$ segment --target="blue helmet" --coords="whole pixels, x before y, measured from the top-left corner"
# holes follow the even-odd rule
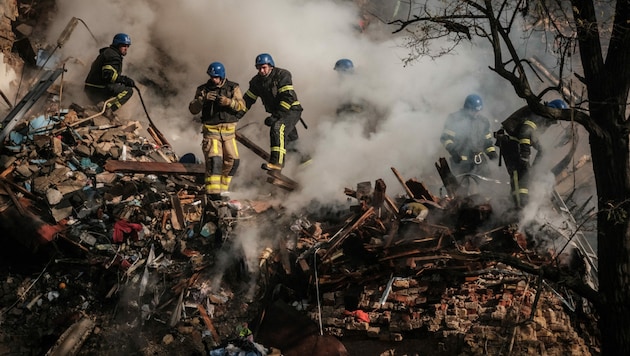
[[[482,100],[480,96],[476,94],[471,94],[466,97],[464,105],[464,108],[474,110],[474,111],[478,111],[482,110],[483,106],[483,104]]]
[[[211,77],[219,77],[223,80],[226,76],[225,72],[225,68],[223,64],[219,62],[214,62],[209,65],[209,66],[207,70],[207,74]]]
[[[130,36],[124,33],[117,33],[113,38],[112,45],[116,47],[120,46],[121,45],[125,45],[129,46],[131,45],[131,41]]]
[[[275,64],[271,55],[267,53],[262,53],[257,56],[255,60],[255,65],[257,66],[265,64],[269,64],[270,66],[275,67]]]
[[[353,72],[354,68],[353,62],[349,59],[339,59],[335,64],[334,69],[335,71],[344,72]]]
[[[549,102],[546,105],[549,107],[559,109],[569,109],[568,105],[562,100],[560,99],[556,99]]]

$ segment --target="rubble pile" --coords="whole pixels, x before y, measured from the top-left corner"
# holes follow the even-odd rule
[[[596,341],[585,339],[584,315],[582,303],[570,301],[574,296],[536,275],[545,266],[556,266],[555,251],[538,251],[533,239],[520,231],[505,214],[494,213],[491,201],[479,196],[457,197],[455,182],[441,171],[449,196],[438,198],[414,178],[405,182],[393,168],[407,195],[390,198],[383,180],[358,183],[356,190],[345,188],[345,193],[354,204],[348,208],[314,209],[299,216],[284,213],[281,204],[273,200],[230,200],[215,206],[206,202],[199,179],[203,165],[178,163],[176,153],[139,135],[140,123],[103,118],[95,108],[83,108],[75,104],[64,110],[55,103],[55,94],[50,92],[45,113],[16,125],[3,146],[0,192],[4,250],[0,345],[5,353],[88,354],[120,354],[205,353],[236,338],[244,323],[248,323],[257,342],[292,355],[291,347],[268,336],[277,330],[264,330],[260,315],[271,303],[283,301],[321,327],[320,332],[346,342],[348,352],[360,352],[355,340],[375,340],[382,343],[380,354],[392,349],[401,354],[496,354],[507,348],[518,354],[588,354],[597,349]],[[255,257],[247,256],[237,237],[255,229],[273,237]],[[425,349],[413,340],[434,340],[432,349]]]
[[[439,341],[437,353],[497,354],[508,348],[518,354],[590,354],[593,345],[587,344],[573,328],[567,310],[575,311],[575,305],[570,304],[539,278],[518,268],[521,263],[547,265],[552,262],[550,256],[535,251],[533,242],[511,225],[491,225],[493,217],[491,204],[484,200],[476,204],[474,199],[456,200],[439,200],[424,189],[414,193],[409,187],[424,188],[421,183],[411,180],[405,185],[411,196],[423,196],[421,199],[397,199],[396,205],[385,195],[383,181],[377,181],[374,193],[369,192],[369,183],[361,183],[357,189],[361,204],[354,207],[355,212],[340,229],[321,232],[314,230],[325,241],[315,243],[298,257],[298,263],[305,272],[318,267],[318,287],[321,291],[321,311],[311,309],[310,316],[315,321],[321,320],[326,331],[343,339],[361,337],[390,342],[399,342],[407,338],[419,338],[429,332]],[[347,195],[358,197],[356,192],[346,188]],[[305,233],[298,241],[308,241],[309,235]],[[418,204],[424,207],[415,210],[410,207]]]
[[[246,300],[234,300],[234,291],[222,289],[220,280],[210,289],[211,266],[219,250],[231,253],[227,235],[236,219],[263,212],[272,205],[265,202],[225,202],[222,222],[201,217],[205,204],[203,191],[195,176],[179,176],[111,173],[103,168],[109,160],[130,160],[136,162],[170,162],[176,159],[168,147],[159,147],[137,133],[142,128],[138,122],[119,123],[103,117],[93,108],[82,108],[74,104],[72,109],[59,111],[54,94],[49,94],[49,104],[45,114],[17,124],[3,148],[0,199],[5,259],[2,267],[4,279],[0,323],[4,325],[1,339],[9,353],[31,350],[35,353],[44,353],[61,339],[63,333],[75,323],[90,323],[82,328],[91,330],[80,341],[87,341],[86,350],[106,348],[117,354],[133,353],[150,347],[152,342],[182,349],[181,336],[191,336],[191,350],[203,351],[202,336],[208,336],[213,346],[234,332],[235,326],[253,317],[247,314]],[[165,329],[156,341],[153,331],[143,340],[142,336],[148,320],[152,323],[151,329]],[[229,281],[231,271],[226,266],[224,280]],[[120,341],[121,333],[137,335]],[[222,265],[232,263],[224,259]],[[234,319],[224,323],[223,318]]]

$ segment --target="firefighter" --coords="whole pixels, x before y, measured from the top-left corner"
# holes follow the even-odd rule
[[[295,151],[295,141],[299,138],[296,126],[297,122],[301,120],[301,115],[303,110],[293,86],[291,74],[288,70],[276,67],[272,56],[267,53],[261,53],[255,59],[255,66],[258,72],[249,82],[249,87],[244,96],[246,113],[256,101],[260,97],[267,113],[271,114],[264,121],[265,125],[270,127],[270,155],[269,162],[263,164],[262,169],[280,171],[286,163],[286,156],[288,151]]]
[[[521,208],[525,206],[529,201],[529,192],[528,188],[531,182],[530,171],[532,167],[539,163],[543,155],[543,150],[540,140],[541,136],[553,122],[553,121],[540,116],[533,113],[529,107],[524,107],[513,114],[501,123],[502,128],[496,133],[497,144],[500,148],[501,155],[505,162],[505,165],[510,178],[511,194],[516,207]],[[568,105],[562,99],[557,99],[545,104],[549,107],[557,109],[568,109]],[[537,151],[535,159],[530,164],[531,152],[532,147]]]
[[[335,63],[334,70],[341,74],[350,74],[354,73],[354,66],[353,62],[349,59],[345,58],[341,59],[340,59]]]
[[[470,94],[465,99],[463,108],[456,112],[450,114],[446,120],[440,140],[450,155],[450,163],[454,174],[459,175],[470,173],[484,176],[488,174],[487,163],[488,159],[493,160],[499,157],[492,140],[493,135],[490,129],[490,123],[488,119],[480,113],[483,108],[483,103],[481,97],[476,94]]]
[[[203,139],[202,144],[202,150],[204,154],[206,171],[205,176],[205,190],[210,201],[218,201],[229,195],[229,186],[240,162],[235,136],[237,123],[244,111],[245,105],[239,84],[227,79],[224,65],[219,62],[212,62],[206,71],[210,78],[207,82],[197,87],[194,98],[189,105],[189,111],[194,115],[201,113]]]
[[[128,50],[131,44],[131,40],[129,35],[124,33],[118,33],[113,38],[111,45],[100,49],[99,54],[92,63],[84,84],[84,91],[88,97],[94,104],[106,101],[111,98],[115,99],[107,104],[105,116],[113,119],[113,113],[123,105],[131,98],[135,84],[134,80],[122,74],[123,64],[123,57],[127,55]]]
[[[360,121],[364,129],[363,132],[364,137],[368,137],[377,131],[379,125],[385,115],[385,113],[367,100],[359,96],[355,90],[349,90],[341,95],[342,99],[340,104],[336,110],[336,115],[339,120],[355,120]],[[350,59],[344,58],[335,62],[334,69],[339,74],[340,84],[346,89],[354,89],[352,88],[345,88],[345,81],[350,81],[355,73],[354,63]]]

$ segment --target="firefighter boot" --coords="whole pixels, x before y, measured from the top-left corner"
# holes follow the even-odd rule
[[[279,165],[271,163],[264,163],[260,166],[263,170],[272,171],[276,171],[279,173],[281,170],[283,168]]]

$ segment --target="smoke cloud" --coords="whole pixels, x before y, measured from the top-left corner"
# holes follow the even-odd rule
[[[98,49],[109,44],[114,34],[122,32],[131,35],[132,45],[125,60],[123,72],[143,85],[141,93],[152,119],[169,140],[178,156],[191,151],[201,158],[199,128],[186,108],[197,87],[207,80],[206,69],[211,61],[222,61],[226,67],[228,78],[239,83],[243,91],[247,90],[249,81],[256,73],[253,63],[257,54],[264,52],[272,54],[277,66],[292,71],[295,89],[304,108],[303,118],[309,126],[307,131],[298,123],[301,148],[313,157],[312,164],[298,170],[292,157],[286,168],[286,174],[298,180],[303,189],[289,198],[287,206],[297,209],[314,199],[322,201],[343,200],[343,187],[353,188],[357,182],[381,178],[385,180],[392,195],[403,191],[389,168],[396,167],[404,177],[438,182],[433,162],[445,154],[438,140],[446,115],[460,108],[466,95],[474,91],[484,97],[488,117],[504,117],[515,105],[506,104],[515,101],[504,83],[497,83],[487,68],[489,56],[475,46],[461,47],[457,56],[446,56],[437,61],[423,60],[405,68],[401,59],[407,55],[400,38],[389,35],[393,28],[374,26],[375,33],[356,31],[361,12],[350,2],[326,1],[244,1],[236,5],[229,0],[172,2],[164,0],[154,1],[87,3],[75,0],[60,0],[55,18],[50,27],[48,43],[53,43],[73,16],[83,20],[99,41],[95,42],[84,27],[78,26],[64,47],[62,57],[79,59],[68,63],[68,78],[80,86]],[[335,110],[349,91],[353,97],[366,99],[385,112],[379,121],[379,131],[367,137],[362,135],[363,123],[359,121],[344,122],[336,119]],[[260,159],[241,147],[242,164],[233,182],[234,191],[248,192],[252,182],[264,182],[265,174],[260,169]],[[265,116],[260,100],[241,121],[242,132],[262,147],[268,149],[268,128],[261,124]],[[342,84],[332,66],[340,58],[349,58],[355,63],[356,73],[350,81]],[[147,122],[136,94],[121,113],[129,118]]]
[[[365,32],[356,31],[361,12],[351,1],[313,0],[269,0],[265,1],[197,0],[174,1],[156,0],[89,2],[74,0],[57,0],[57,12],[49,26],[47,43],[54,43],[72,16],[83,20],[96,39],[80,24],[61,50],[61,57],[67,60],[67,82],[75,84],[75,98],[81,98],[82,83],[99,48],[107,46],[116,33],[123,32],[131,36],[132,42],[122,71],[141,85],[141,93],[152,119],[169,140],[178,156],[191,152],[202,158],[200,128],[187,109],[197,87],[208,79],[206,69],[210,62],[219,61],[225,65],[228,79],[239,83],[243,92],[247,90],[249,80],[255,75],[254,58],[261,52],[271,53],[277,66],[292,71],[294,87],[304,108],[303,118],[309,126],[307,131],[298,123],[301,149],[312,157],[312,164],[298,168],[297,157],[290,157],[284,173],[298,181],[302,188],[283,199],[283,205],[290,211],[297,211],[313,201],[336,203],[345,201],[344,188],[355,188],[356,183],[383,178],[391,196],[404,192],[390,169],[394,166],[405,179],[415,178],[426,183],[435,194],[442,184],[434,165],[438,158],[447,156],[438,139],[447,115],[461,108],[466,95],[477,92],[484,100],[484,115],[490,118],[493,130],[500,128],[500,122],[524,103],[517,97],[509,84],[487,68],[493,59],[485,44],[465,44],[458,47],[455,55],[444,56],[436,60],[424,59],[406,67],[402,61],[409,54],[401,37],[390,34],[395,28],[382,24],[368,28]],[[231,185],[236,198],[251,198],[269,193],[281,196],[283,192],[265,182],[266,175],[260,168],[262,160],[241,146],[241,166]],[[339,120],[334,111],[348,96],[368,100],[384,114],[379,119],[377,132],[365,136],[362,120]],[[238,124],[244,134],[266,150],[269,145],[269,131],[262,123],[266,116],[260,100]],[[125,118],[148,123],[137,94],[120,112]],[[354,62],[356,73],[350,79],[342,81],[332,67],[339,58],[349,58]],[[505,168],[494,166],[494,177],[504,181],[500,187],[491,186],[491,190],[507,195],[509,190]]]

